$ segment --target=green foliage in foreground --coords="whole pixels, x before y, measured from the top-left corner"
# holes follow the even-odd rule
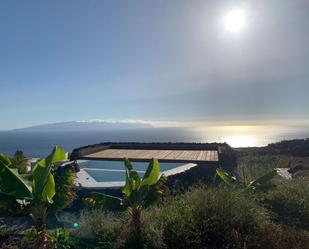
[[[276,200],[287,199],[289,204],[288,209],[301,210],[300,214],[305,214],[308,206],[299,204],[309,202],[309,196],[304,194],[304,188],[306,182],[297,182],[293,180],[286,185],[286,189],[281,189],[283,185],[276,188],[265,194],[252,192],[226,186],[200,187],[193,188],[183,194],[169,197],[163,202],[155,204],[144,210],[142,217],[144,222],[141,231],[142,243],[136,248],[153,249],[185,249],[189,248],[196,249],[219,249],[223,248],[238,249],[292,249],[301,249],[308,248],[308,242],[309,231],[303,228],[297,227],[290,223],[281,224],[281,218],[269,205],[269,196],[276,195]],[[132,248],[129,225],[131,218],[127,212],[115,213],[105,212],[100,209],[90,209],[82,211],[79,222],[80,226],[77,230],[57,230],[49,233],[54,248],[77,249],[125,249]],[[293,194],[298,197],[302,196],[301,201],[297,202],[292,201]],[[37,234],[29,231],[28,240]],[[29,247],[17,247],[23,249]],[[265,196],[265,200],[260,196]]]
[[[232,176],[225,171],[219,168],[216,168],[216,173],[220,178],[223,182],[229,186],[241,187],[242,188],[250,190],[267,190],[271,187],[268,183],[277,175],[277,171],[274,169],[254,180],[249,182],[245,182],[233,176]]]
[[[53,199],[53,203],[50,205],[49,210],[50,212],[54,213],[61,209],[68,207],[74,200],[76,197],[76,193],[73,188],[76,176],[74,168],[72,164],[67,164],[67,165],[59,167],[55,166],[53,172],[54,177],[55,181],[55,188],[56,192],[54,197]]]
[[[56,249],[71,249],[74,244],[74,242],[71,236],[70,237],[70,233],[68,230],[61,228],[59,228],[54,231],[50,233],[49,234],[49,238],[53,247]]]
[[[243,191],[239,191],[229,188],[208,189],[202,188],[196,188],[170,201],[161,207],[153,207],[146,215],[145,220],[147,225],[145,233],[146,239],[152,248],[186,248],[224,248],[236,243],[239,248],[243,243],[247,243],[246,238],[249,234],[259,229],[258,224],[269,221],[269,218],[264,209],[259,207],[253,199],[248,201],[249,197]],[[233,236],[238,236],[238,240]]]
[[[26,213],[30,214],[34,223],[38,236],[38,241],[44,242],[46,240],[45,225],[45,219],[47,215],[48,209],[53,203],[53,198],[56,193],[55,180],[52,172],[54,165],[62,161],[67,160],[68,156],[64,149],[58,146],[56,146],[50,155],[36,164],[33,170],[33,174],[30,178],[18,173],[17,169],[13,169],[10,167],[12,163],[10,159],[3,154],[0,154],[0,191],[7,200],[14,201],[22,206],[22,207]]]
[[[120,210],[127,209],[129,214],[131,217],[131,227],[132,237],[135,244],[140,244],[141,226],[142,223],[141,216],[142,209],[147,207],[155,201],[158,197],[166,192],[165,184],[167,179],[164,175],[160,175],[160,168],[159,161],[152,158],[142,180],[141,178],[129,160],[125,157],[124,161],[126,173],[126,180],[125,185],[122,190],[123,198],[116,197],[100,193],[92,193],[87,200],[91,204],[102,207],[109,210]]]
[[[292,180],[286,181],[279,185],[272,191],[265,195],[265,202],[268,208],[274,213],[274,217],[277,222],[286,225],[290,226],[294,226],[300,228],[309,230],[309,180],[306,178],[298,178]]]
[[[260,203],[255,194],[239,189],[224,186],[222,187],[198,187],[178,196],[169,198],[163,203],[153,205],[143,212],[142,240],[143,244],[140,248],[155,249],[172,249],[176,248],[183,249],[205,249],[210,248],[215,249],[228,248],[241,249],[245,248],[252,249],[300,249],[307,248],[309,231],[301,230],[282,226],[273,222],[272,214]],[[129,220],[124,216],[114,216],[110,213],[104,213],[100,210],[93,209],[82,213],[79,231],[76,236],[76,240],[80,246],[76,245],[77,249],[85,248],[92,249],[107,248],[112,249],[129,248],[127,244]]]
[[[106,249],[121,248],[125,244],[124,241],[123,230],[128,230],[127,226],[126,217],[127,213],[120,216],[100,209],[90,209],[82,211],[79,223],[79,227],[75,236],[74,237],[78,249],[90,249],[97,248]]]
[[[131,195],[131,203],[123,193],[123,198],[107,197],[88,199],[97,207],[103,207],[104,209],[93,208],[82,211],[79,222],[79,228],[70,230],[59,229],[49,232],[50,248],[75,249],[127,249],[131,248],[164,249],[185,248],[200,249],[217,249],[222,248],[245,249],[298,249],[309,248],[309,212],[308,179],[301,178],[283,182],[266,192],[248,191],[248,189],[256,189],[268,182],[269,176],[259,178],[262,174],[257,175],[259,185],[251,183],[250,188],[246,188],[252,180],[246,181],[231,178],[228,174],[223,176],[228,184],[206,187],[195,187],[184,193],[166,198],[161,202],[146,201],[141,197],[141,205],[143,212],[140,212],[140,237],[132,237],[132,231],[137,231],[132,214],[131,205],[136,202],[141,184],[142,179],[135,178],[133,166],[127,163],[126,168],[126,174],[130,180],[129,188]],[[65,192],[65,187],[57,188],[57,181],[69,183],[69,177],[62,181],[57,176],[58,172],[53,166],[53,175],[56,187],[56,193],[52,199],[54,204],[47,203],[49,211],[56,202],[58,192]],[[34,229],[26,233],[24,243],[16,244],[18,249],[30,248],[29,240],[35,239],[38,234]],[[7,241],[7,233],[0,237],[0,248],[8,249],[8,244],[1,245],[1,237]],[[165,188],[156,188],[154,193],[156,197],[164,192]],[[116,206],[118,211],[106,213],[106,209],[113,210]],[[117,212],[127,209],[130,212]],[[29,177],[20,176],[29,181]],[[61,200],[57,205],[62,207]],[[59,173],[59,177],[67,174]],[[58,197],[63,201],[67,198]],[[34,244],[34,248],[40,248]]]

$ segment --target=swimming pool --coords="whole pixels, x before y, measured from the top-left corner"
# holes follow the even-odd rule
[[[106,161],[88,160],[86,161],[82,161],[78,162],[79,166],[83,169],[97,182],[121,181],[125,181],[125,170],[123,161]],[[132,162],[134,168],[139,174],[142,178],[147,169],[149,162]],[[160,163],[160,168],[161,172],[179,167],[185,164],[183,163]]]

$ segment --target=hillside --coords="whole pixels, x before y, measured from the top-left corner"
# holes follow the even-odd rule
[[[149,128],[153,127],[149,124],[134,122],[130,122],[120,121],[116,122],[110,121],[71,121],[69,122],[65,122],[45,124],[18,129],[13,130],[16,131],[23,131],[40,132],[71,131],[90,131],[111,130],[118,130],[130,129]]]

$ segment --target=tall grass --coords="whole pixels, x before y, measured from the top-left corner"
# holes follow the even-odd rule
[[[268,172],[272,169],[277,168],[288,168],[290,164],[290,163],[289,159],[285,157],[276,156],[272,156],[250,155],[246,155],[248,156],[243,156],[238,158],[238,165],[235,170],[235,174],[243,181],[245,182],[249,182],[263,175]]]
[[[276,222],[289,226],[305,229],[309,230],[309,182],[307,178],[299,178],[288,181],[286,181],[279,185],[272,191],[265,195],[265,203],[269,209],[273,212]]]
[[[264,208],[260,207],[255,199],[242,191],[224,187],[220,188],[212,188],[206,189],[202,187],[192,190],[174,199],[161,206],[154,207],[145,213],[144,237],[147,248],[190,248],[194,249],[207,248],[246,248],[252,241],[254,235],[262,231],[266,226],[272,226],[271,220],[269,214]]]
[[[76,245],[76,249],[92,249],[96,248],[107,249],[119,248],[120,242],[118,241],[120,238],[119,234],[121,233],[122,220],[120,217],[116,217],[114,214],[106,212],[100,209],[93,209],[91,210],[86,210],[81,213],[79,224],[79,228],[75,234],[75,239],[79,242]]]

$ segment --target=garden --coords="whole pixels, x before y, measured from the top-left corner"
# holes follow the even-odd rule
[[[57,248],[64,249],[107,249],[151,248],[155,249],[184,248],[267,248],[292,248],[296,249],[309,248],[309,187],[307,174],[299,175],[288,180],[280,178],[275,171],[279,167],[289,167],[289,162],[276,155],[241,154],[238,158],[238,166],[231,174],[218,167],[211,182],[197,182],[183,188],[175,190],[172,186],[167,187],[167,178],[160,174],[160,164],[155,158],[151,161],[142,179],[134,169],[134,165],[128,159],[124,159],[126,182],[119,195],[108,195],[101,192],[91,192],[80,196],[79,190],[74,185],[75,172],[73,164],[62,164],[68,159],[68,155],[61,146],[56,146],[50,155],[36,164],[29,174],[25,168],[25,159],[20,152],[12,158],[0,153],[0,220],[17,220],[29,217],[29,227],[20,230],[13,225],[0,225],[0,249],[11,249]]]

